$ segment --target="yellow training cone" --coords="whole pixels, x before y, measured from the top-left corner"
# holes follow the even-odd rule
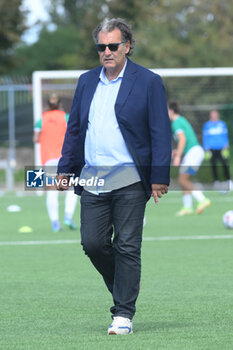
[[[23,227],[19,228],[18,232],[21,233],[31,233],[33,231],[31,227],[29,226],[21,226]]]

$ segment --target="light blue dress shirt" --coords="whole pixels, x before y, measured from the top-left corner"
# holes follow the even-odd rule
[[[100,79],[98,84],[90,106],[88,121],[88,128],[86,133],[85,146],[85,166],[81,173],[80,178],[87,180],[94,176],[104,180],[104,186],[84,186],[84,190],[97,194],[104,192],[108,192],[137,182],[141,180],[136,167],[123,138],[116,118],[115,109],[115,104],[127,62],[127,61],[116,79],[109,81],[106,76],[103,67],[100,74]]]

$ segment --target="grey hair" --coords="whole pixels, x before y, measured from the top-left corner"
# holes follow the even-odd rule
[[[131,29],[131,26],[124,21],[123,19],[119,18],[115,18],[109,19],[107,18],[102,22],[93,30],[92,35],[93,38],[96,45],[98,42],[98,38],[99,32],[110,32],[117,28],[121,31],[122,35],[122,40],[125,42],[130,42],[130,49],[127,55],[128,56],[132,55],[135,43]]]

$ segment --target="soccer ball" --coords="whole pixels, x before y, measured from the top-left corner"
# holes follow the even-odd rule
[[[233,210],[229,210],[231,211],[227,211],[223,216],[223,222],[225,226],[226,227],[230,229],[233,229]]]

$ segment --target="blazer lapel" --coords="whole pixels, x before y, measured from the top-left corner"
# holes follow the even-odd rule
[[[136,77],[135,71],[136,72],[137,71],[136,66],[135,64],[128,59],[127,65],[125,70],[121,85],[119,90],[115,106],[116,115],[119,113],[121,108],[124,104],[134,84]]]
[[[97,67],[100,69],[95,70],[92,75],[89,76],[86,82],[85,87],[83,98],[83,105],[82,103],[83,108],[83,112],[81,116],[81,124],[85,124],[87,123],[90,106],[92,100],[97,86],[99,82],[99,75],[102,67]]]
[[[115,106],[116,115],[118,114],[121,108],[124,104],[134,84],[136,78],[136,74],[137,69],[135,64],[127,58],[128,61],[122,81],[118,94]],[[87,125],[88,117],[90,106],[92,100],[97,86],[99,82],[99,75],[102,67],[98,67],[87,79],[83,97],[83,112],[81,116],[81,127]]]

